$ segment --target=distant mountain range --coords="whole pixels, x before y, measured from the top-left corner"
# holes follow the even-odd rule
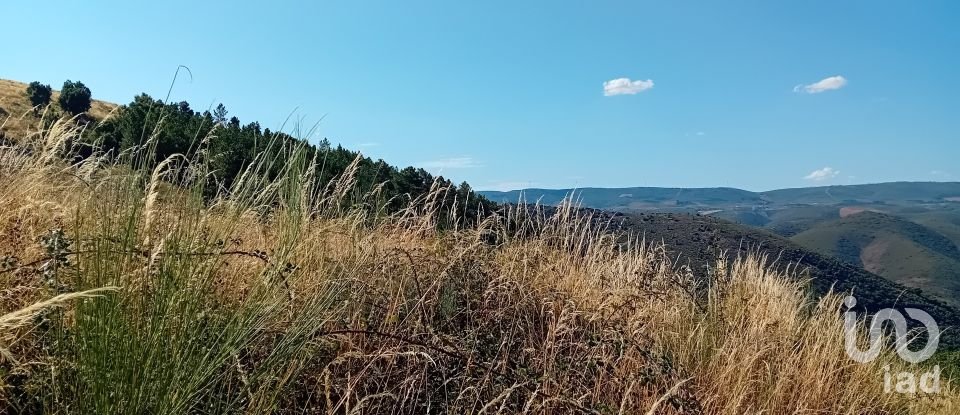
[[[774,257],[787,246],[782,241],[789,240],[791,249],[802,248],[810,254],[826,255],[862,271],[879,275],[894,283],[915,289],[954,306],[960,306],[960,182],[894,182],[874,184],[783,189],[764,192],[754,192],[733,188],[661,188],[651,187],[560,189],[528,189],[505,192],[480,192],[494,202],[509,203],[524,202],[557,205],[570,196],[584,207],[627,213],[627,217],[646,219],[630,221],[638,231],[666,240],[680,254],[690,258],[704,255],[705,247],[688,241],[703,240],[703,232],[723,232],[727,250],[733,240],[764,240],[763,249]],[[672,219],[664,222],[659,212]],[[842,276],[827,272],[834,280]],[[730,222],[750,227],[733,226]]]
[[[870,203],[889,204],[944,203],[960,203],[960,182],[892,182],[875,184],[829,186],[783,189],[761,192],[754,192],[730,187],[702,188],[674,188],[652,187],[558,189],[541,189],[535,188],[507,191],[479,191],[494,202],[515,203],[522,199],[530,203],[538,201],[547,205],[555,205],[571,194],[586,207],[610,210],[645,210],[685,211],[701,207],[714,209],[718,208],[771,207],[787,205],[808,205]]]

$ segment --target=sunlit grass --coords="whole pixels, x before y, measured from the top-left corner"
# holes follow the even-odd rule
[[[314,182],[312,163],[296,145],[284,149],[290,161],[271,179],[272,160],[257,159],[230,189],[214,189],[201,136],[196,154],[178,155],[151,166],[151,144],[122,155],[96,155],[70,165],[62,161],[78,131],[67,119],[0,151],[0,310],[2,404],[11,412],[180,414],[189,413],[891,413],[927,412],[934,399],[883,393],[882,366],[900,367],[890,351],[871,364],[855,364],[844,353],[840,296],[812,298],[796,273],[778,271],[757,255],[717,263],[709,284],[675,269],[661,247],[611,233],[587,213],[567,205],[548,214],[536,208],[508,209],[471,228],[438,225],[459,223],[436,213],[445,188],[437,188],[399,212],[383,215],[374,192],[358,198],[352,191],[352,170],[327,186]]]

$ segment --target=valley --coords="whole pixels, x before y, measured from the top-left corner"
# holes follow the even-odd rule
[[[634,225],[641,231],[654,232],[659,218],[681,218],[685,221],[699,222],[698,227],[719,228],[736,224],[745,226],[732,233],[732,239],[750,239],[752,234],[759,231],[800,248],[823,255],[927,294],[955,306],[960,305],[960,205],[960,182],[895,182],[874,184],[783,189],[763,192],[753,192],[732,188],[672,188],[638,187],[628,188],[532,189],[504,192],[479,192],[493,201],[502,203],[537,202],[548,205],[558,204],[569,198],[584,207],[623,213],[640,219]],[[702,247],[681,248],[684,242],[676,240],[677,234],[672,234],[670,245],[683,252],[703,255]],[[784,247],[768,243],[763,251],[775,256]],[[736,248],[735,244],[725,244],[726,249]]]

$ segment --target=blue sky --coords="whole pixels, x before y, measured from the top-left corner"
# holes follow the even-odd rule
[[[477,189],[507,189],[520,187],[729,186],[757,190],[799,186],[909,180],[960,180],[960,104],[960,29],[960,3],[949,1],[657,2],[459,1],[222,2],[14,1],[0,3],[7,38],[0,77],[59,85],[67,78],[86,82],[98,99],[126,103],[141,91],[162,98],[178,65],[188,65],[194,76],[176,83],[172,99],[190,101],[196,109],[222,102],[243,122],[256,121],[275,129],[292,113],[307,126],[321,120],[317,135],[397,165],[419,165],[456,181],[467,180]]]

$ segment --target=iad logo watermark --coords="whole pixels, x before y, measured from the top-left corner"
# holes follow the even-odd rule
[[[916,364],[931,358],[938,347],[940,331],[936,321],[925,311],[913,308],[905,308],[907,315],[923,324],[926,334],[926,345],[918,351],[909,350],[910,336],[906,319],[900,311],[888,308],[880,310],[873,316],[869,330],[869,349],[861,350],[858,346],[857,324],[858,320],[856,312],[850,311],[857,303],[856,298],[849,296],[843,299],[848,311],[844,313],[845,346],[846,352],[851,359],[861,363],[867,363],[876,359],[881,352],[884,344],[884,324],[892,321],[896,336],[896,352],[904,361]],[[919,391],[932,394],[939,393],[939,385],[940,369],[938,365],[930,371],[918,375],[910,372],[891,373],[889,365],[884,367],[884,388],[887,393],[895,392],[909,394],[915,394]]]

